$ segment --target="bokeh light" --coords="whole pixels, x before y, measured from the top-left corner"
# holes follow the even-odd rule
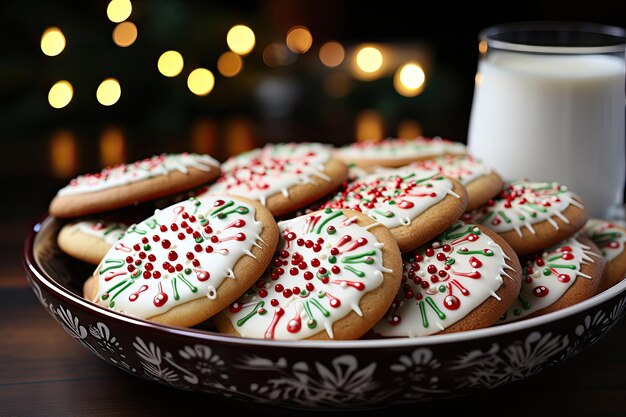
[[[197,68],[190,73],[188,77],[187,84],[191,92],[199,96],[204,96],[211,92],[213,88],[215,83],[215,79],[213,73],[207,69],[203,68]]]
[[[293,26],[288,32],[286,38],[286,44],[289,49],[293,52],[299,54],[303,54],[309,50],[313,42],[313,38],[311,33],[307,27],[303,26]]]
[[[132,9],[132,5],[131,1],[127,0],[111,0],[107,7],[107,16],[112,22],[117,23],[123,22],[125,20],[131,15]]]
[[[409,62],[400,67],[396,72],[394,76],[394,87],[399,94],[406,97],[413,97],[418,95],[422,92],[425,79],[425,73],[419,64],[413,62]]]
[[[112,37],[115,44],[121,47],[127,47],[131,45],[136,41],[138,33],[136,25],[133,22],[127,21],[118,24],[113,31]]]
[[[54,108],[59,109],[64,107],[68,105],[71,101],[73,97],[73,87],[68,81],[62,80],[54,84],[49,91],[48,96],[48,100],[50,105]]]
[[[126,161],[126,144],[123,132],[119,127],[113,126],[104,130],[100,138],[99,144],[100,152],[100,162],[102,166],[113,166],[122,163]]]
[[[290,53],[286,46],[282,44],[276,43],[272,43],[265,47],[262,54],[263,62],[269,67],[273,67],[284,66],[290,64],[293,60],[294,55]]]
[[[46,29],[42,35],[41,40],[41,49],[44,54],[48,56],[56,56],[60,54],[64,49],[66,45],[66,40],[64,35],[61,30],[57,27],[51,27]]]
[[[243,61],[241,57],[233,52],[227,51],[221,55],[218,59],[217,64],[217,68],[220,74],[226,77],[232,77],[238,74],[241,70],[243,65]]]
[[[256,41],[254,33],[250,28],[244,25],[236,25],[229,30],[227,34],[227,45],[233,52],[239,55],[247,55],[253,50]]]
[[[367,73],[373,73],[377,71],[382,67],[383,61],[383,56],[379,49],[369,46],[371,47],[364,47],[359,50],[356,55],[356,63],[360,70]]]
[[[339,66],[343,61],[345,57],[345,51],[343,46],[339,42],[333,41],[329,41],[324,44],[320,49],[319,54],[320,61],[327,67],[332,68]]]
[[[77,150],[77,140],[75,136],[72,132],[65,130],[61,130],[53,134],[50,139],[50,150],[49,154],[50,158],[50,166],[53,176],[59,178],[68,178],[74,176],[77,171],[77,163],[78,159]]]
[[[116,79],[112,78],[107,78],[100,84],[96,92],[96,97],[99,103],[105,106],[110,106],[116,103],[120,99],[121,95],[121,87],[119,83]]]
[[[184,61],[182,56],[178,51],[170,50],[165,52],[159,57],[157,65],[160,73],[165,76],[170,77],[174,77],[181,73],[184,65]]]
[[[417,120],[411,119],[405,119],[400,122],[398,126],[397,133],[397,137],[403,139],[414,139],[420,137],[423,133],[421,124]]]
[[[382,115],[377,111],[373,109],[366,109],[358,113],[356,119],[356,137],[357,141],[379,141],[383,139],[384,135],[384,124]]]

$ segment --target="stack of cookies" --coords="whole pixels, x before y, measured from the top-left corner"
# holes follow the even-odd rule
[[[65,221],[58,235],[58,246],[69,256],[96,265],[92,277],[85,277],[83,296],[91,302],[126,315],[169,325],[191,327],[210,322],[218,331],[243,337],[273,339],[345,339],[423,336],[476,329],[542,314],[579,302],[618,282],[626,273],[625,230],[603,220],[589,221],[581,199],[561,185],[549,182],[535,183],[523,179],[506,183],[490,168],[466,152],[463,144],[439,138],[389,139],[379,142],[364,142],[340,148],[318,143],[272,143],[220,163],[209,156],[187,153],[161,155],[74,178],[50,203],[50,214]]]

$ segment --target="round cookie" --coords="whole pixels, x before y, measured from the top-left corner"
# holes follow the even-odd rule
[[[222,332],[244,337],[274,339],[357,339],[373,327],[384,314],[399,288],[402,270],[401,256],[396,243],[388,230],[363,214],[350,210],[327,209],[279,223],[281,234],[279,246],[271,266],[259,280],[245,295],[214,319],[218,329]]]
[[[182,153],[178,154],[163,154],[132,163],[119,165],[103,169],[100,173],[82,175],[72,179],[68,185],[60,190],[50,203],[49,211],[52,216],[66,218],[84,216],[124,207],[192,189],[216,178],[220,173],[219,163],[209,156],[191,153]]]
[[[537,316],[560,310],[584,300],[596,294],[604,265],[604,260],[599,250],[587,237],[580,235],[566,239],[542,252],[522,258],[523,277],[521,289],[517,298],[504,315],[500,318],[499,323],[505,323]]]
[[[98,265],[110,249],[119,239],[130,225],[118,222],[108,222],[102,219],[84,219],[71,222],[64,225],[60,230],[57,237],[57,242],[60,249],[67,254],[82,261],[96,265]]]
[[[464,144],[437,137],[433,138],[418,137],[414,139],[400,139],[390,138],[379,141],[366,141],[356,142],[349,145],[337,148],[334,153],[335,157],[348,164],[354,164],[367,170],[376,167],[389,167],[396,168],[404,166],[414,161],[429,159],[442,155],[461,155],[466,153],[466,148]]]
[[[444,177],[436,171],[404,167],[404,168],[380,171],[344,185],[337,194],[323,204],[321,208],[347,208],[362,212],[390,229],[400,249],[403,253],[416,248],[444,231],[460,217],[465,209],[467,197],[464,187],[456,181]]]
[[[555,244],[564,239],[573,235],[583,227],[589,215],[577,195],[569,191],[566,187],[555,182],[540,182],[518,181],[506,185],[500,195],[482,207],[466,214],[462,217],[466,221],[485,225],[502,236],[518,255],[524,255],[538,251]]]
[[[481,161],[470,155],[446,155],[427,160],[414,162],[410,166],[422,169],[436,170],[446,177],[459,181],[466,189],[468,196],[468,200],[466,211],[475,209],[485,204],[491,199],[501,192],[504,184],[500,176],[492,170],[493,169]]]
[[[521,269],[517,256],[507,243],[495,233],[482,226],[458,222],[435,240],[403,258],[404,268],[401,288],[386,317],[374,329],[374,333],[388,337],[411,337],[431,335],[437,333],[449,333],[487,327],[494,324],[519,293],[521,281]]]
[[[192,326],[209,318],[231,303],[256,281],[270,262],[278,240],[278,228],[270,212],[258,203],[244,198],[225,195],[213,195],[184,201],[155,212],[153,216],[129,228],[121,239],[111,249],[93,273],[96,280],[94,302],[107,308],[132,316],[169,325]]]
[[[341,162],[332,158],[331,146],[318,143],[284,143],[280,144],[268,144],[261,148],[250,151],[231,158],[222,165],[222,174],[216,183],[210,186],[207,193],[225,193],[242,196],[259,201],[264,205],[276,216],[288,214],[304,207],[336,189],[347,177],[347,167]]]
[[[626,239],[626,229],[616,225],[609,221],[597,219],[590,219],[587,223],[584,230],[585,235],[592,240],[600,250],[605,260],[606,264],[604,268],[601,281],[598,290],[600,292],[613,286],[626,277],[626,253],[625,249]]]

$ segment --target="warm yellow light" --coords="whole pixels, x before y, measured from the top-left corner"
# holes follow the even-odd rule
[[[418,137],[422,136],[422,128],[421,124],[417,121],[412,119],[406,119],[401,121],[398,127],[397,137],[404,139],[414,139]]]
[[[264,63],[269,67],[276,67],[286,65],[289,63],[289,52],[287,48],[282,44],[276,43],[272,43],[264,48],[262,56]]]
[[[97,99],[99,103],[105,106],[110,106],[114,104],[118,101],[121,96],[121,87],[119,83],[116,79],[112,78],[107,78],[100,84],[97,90],[96,95]]]
[[[238,74],[241,70],[243,65],[242,58],[238,55],[229,51],[222,54],[219,58],[217,62],[217,68],[220,73],[221,74],[226,77],[232,77]]]
[[[307,27],[303,26],[293,26],[288,32],[286,38],[286,44],[289,49],[293,52],[299,54],[303,54],[309,50],[313,42],[313,38],[311,33]]]
[[[51,27],[45,30],[41,38],[41,48],[44,54],[48,56],[55,56],[60,54],[64,49],[66,45],[66,40],[64,35],[60,29],[56,27]]]
[[[132,11],[132,6],[131,1],[127,0],[111,0],[108,5],[107,10],[107,15],[110,20],[115,23],[120,23],[127,19],[130,15]]]
[[[477,86],[481,84],[482,80],[482,74],[478,72],[477,72],[475,76],[475,85]]]
[[[49,154],[50,158],[50,166],[53,176],[60,178],[67,178],[75,175],[77,168],[77,153],[76,138],[74,134],[68,131],[60,131],[53,134],[53,135],[50,139],[50,150]]]
[[[239,55],[246,55],[251,52],[255,45],[255,36],[253,31],[249,27],[242,25],[236,25],[229,30],[227,34],[227,43],[230,49],[235,53]]]
[[[54,108],[59,109],[64,107],[69,104],[73,97],[73,87],[68,81],[62,80],[54,84],[49,91],[48,96],[48,100],[50,105]]]
[[[215,79],[213,73],[207,69],[203,68],[197,68],[190,73],[187,81],[188,87],[190,91],[197,95],[202,96],[206,95],[211,92],[213,88],[215,83]]]
[[[165,76],[170,77],[174,77],[178,75],[182,70],[184,65],[184,61],[182,56],[178,51],[170,50],[165,52],[159,57],[157,65],[160,73]]]
[[[320,61],[327,67],[331,68],[339,66],[343,61],[345,57],[345,51],[343,47],[340,43],[333,41],[325,43],[320,49],[319,54]]]
[[[371,109],[367,109],[357,113],[356,124],[356,137],[357,141],[367,141],[371,140],[378,141],[382,140],[384,136],[384,125],[382,116],[378,111]]]
[[[112,37],[115,44],[121,47],[127,47],[131,45],[136,41],[138,32],[135,24],[129,21],[121,23],[117,25],[113,31]]]
[[[377,48],[373,47],[365,47],[360,49],[356,56],[356,62],[359,68],[364,72],[369,73],[373,73],[377,71],[382,67],[383,61],[383,56],[381,52]]]
[[[419,95],[422,91],[425,80],[425,74],[422,68],[416,63],[407,63],[397,70],[394,76],[394,87],[398,93],[406,97],[413,97]]]
[[[100,138],[99,146],[100,148],[100,158],[101,166],[113,166],[121,163],[126,160],[126,145],[124,135],[121,129],[117,127],[110,127],[103,132]]]
[[[194,125],[191,132],[191,151],[202,154],[214,154],[216,150],[217,140],[217,124],[212,119],[204,118],[197,121]]]
[[[486,40],[481,40],[479,43],[479,53],[484,54],[487,52],[488,48],[488,44]]]

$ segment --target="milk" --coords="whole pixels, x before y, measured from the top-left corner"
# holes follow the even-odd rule
[[[525,178],[535,181],[558,181],[579,195],[593,217],[608,217],[610,209],[622,204],[625,175],[625,58],[605,55],[543,55],[495,51],[491,50],[479,64],[468,138],[468,151],[489,164],[507,180]]]

